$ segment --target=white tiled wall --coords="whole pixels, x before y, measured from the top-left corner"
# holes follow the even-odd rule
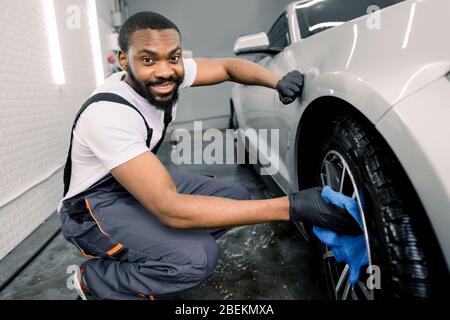
[[[74,115],[96,85],[87,14],[87,0],[55,0],[55,10],[65,76],[66,84],[61,86],[56,85],[53,80],[43,2],[48,0],[0,0],[0,157],[0,260],[55,211],[58,202],[63,193],[62,180],[62,167],[65,160],[70,134],[70,128]],[[81,16],[80,29],[70,30],[66,27],[67,9],[71,5],[79,5]],[[108,48],[102,48],[105,53]]]

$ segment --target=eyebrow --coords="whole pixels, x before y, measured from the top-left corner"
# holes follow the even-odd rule
[[[147,49],[144,49],[140,51],[136,54],[139,55],[140,55],[144,53],[148,53],[147,54],[156,56],[160,54],[159,53],[155,51]],[[169,56],[182,49],[180,47],[176,47],[176,48],[170,51]]]

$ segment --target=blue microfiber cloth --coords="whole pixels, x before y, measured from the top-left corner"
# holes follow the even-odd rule
[[[368,264],[368,257],[364,235],[364,234],[357,236],[339,235],[332,231],[314,226],[313,229],[314,234],[325,244],[328,246],[333,253],[337,262],[341,262],[345,261],[349,266],[349,282],[354,285],[359,279],[361,267]],[[333,204],[348,211],[363,229],[362,219],[360,214],[357,201],[340,193],[335,191],[330,186],[325,186],[323,189],[321,194],[325,202]]]

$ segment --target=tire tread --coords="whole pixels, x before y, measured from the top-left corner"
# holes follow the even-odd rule
[[[363,128],[359,122],[348,116],[344,116],[336,120],[336,130],[341,130],[338,134],[342,137],[353,140],[359,148],[356,152],[352,146],[348,146],[347,152],[355,154],[358,158],[362,158],[366,166],[365,170],[368,175],[381,205],[381,218],[385,225],[384,239],[388,246],[388,254],[390,262],[394,297],[426,298],[430,296],[429,272],[423,248],[417,238],[414,225],[408,207],[403,202],[394,180],[389,174],[397,171],[399,165],[392,154],[380,143],[375,130],[370,128]]]

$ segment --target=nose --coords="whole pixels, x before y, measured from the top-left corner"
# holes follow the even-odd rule
[[[160,78],[167,79],[171,77],[176,73],[170,64],[170,63],[163,61],[162,61],[157,64],[155,72],[155,77]]]

